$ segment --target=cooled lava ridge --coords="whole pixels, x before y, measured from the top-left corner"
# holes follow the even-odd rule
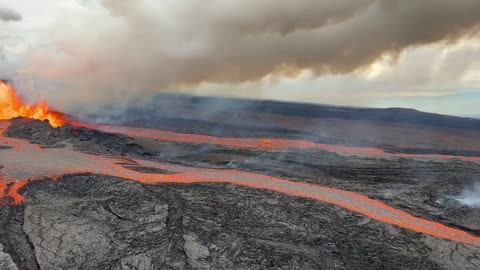
[[[0,150],[0,158],[3,166],[0,176],[0,200],[12,204],[20,204],[25,200],[20,194],[21,190],[32,181],[44,180],[49,178],[60,179],[63,175],[89,173],[107,175],[151,185],[171,183],[185,184],[198,183],[226,183],[253,188],[269,190],[292,196],[312,199],[332,204],[383,222],[431,236],[480,247],[480,238],[459,230],[434,222],[419,218],[362,195],[352,192],[291,181],[274,177],[253,173],[235,170],[201,169],[141,160],[130,160],[119,158],[91,155],[64,148],[47,149],[31,144],[25,140],[2,137],[3,133],[11,123],[3,120],[0,124],[0,145],[7,145],[11,147]],[[126,167],[127,165],[153,168],[172,172],[176,174],[165,174],[143,173],[132,170]]]
[[[69,123],[75,127],[80,127],[98,130],[111,133],[126,135],[130,137],[139,138],[150,139],[169,142],[216,145],[244,149],[271,150],[297,149],[304,150],[312,149],[321,150],[344,155],[351,155],[368,156],[386,158],[399,158],[447,160],[451,160],[455,159],[472,162],[480,162],[480,157],[471,157],[456,155],[428,154],[387,153],[383,149],[368,147],[356,147],[319,143],[302,140],[280,139],[265,139],[243,138],[224,138],[198,134],[191,134],[179,133],[154,129],[117,126],[103,125],[95,125],[76,122]]]

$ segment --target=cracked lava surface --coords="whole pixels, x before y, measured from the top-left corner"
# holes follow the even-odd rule
[[[357,147],[327,144],[313,142],[302,140],[280,139],[223,138],[206,135],[196,134],[187,134],[146,128],[142,128],[102,125],[94,125],[75,122],[70,122],[75,127],[80,127],[98,130],[111,133],[126,135],[132,137],[150,139],[168,142],[200,144],[206,144],[246,149],[274,150],[289,149],[312,149],[321,150],[344,155],[361,155],[386,158],[400,158],[423,159],[450,160],[457,159],[472,162],[480,162],[480,157],[473,157],[432,154],[414,154],[388,153],[381,149],[368,147]]]
[[[22,203],[24,199],[19,192],[31,181],[42,180],[50,178],[57,179],[64,175],[71,174],[91,173],[113,176],[146,184],[187,183],[226,183],[260,189],[266,189],[289,195],[317,200],[342,207],[369,217],[376,220],[428,235],[480,247],[480,239],[463,231],[445,226],[441,224],[416,217],[359,194],[337,189],[296,182],[259,174],[235,170],[219,169],[201,169],[142,160],[134,160],[115,157],[92,155],[74,151],[67,148],[46,149],[32,144],[25,140],[3,137],[3,133],[11,123],[7,121],[0,121],[0,144],[4,149],[0,150],[0,159],[4,169],[0,169],[0,199],[18,204]],[[205,143],[225,145],[242,148],[275,149],[281,148],[320,149],[331,151],[337,151],[341,154],[356,154],[376,156],[386,154],[381,150],[370,148],[360,148],[324,145],[305,142],[284,140],[218,139],[209,136],[184,134],[180,136],[164,138],[166,132],[158,131],[161,136],[150,136],[150,138],[162,140],[193,143]],[[125,166],[135,166],[155,168],[169,171],[175,174],[169,174],[141,173],[130,169]],[[149,134],[140,133],[143,129],[124,128],[123,134],[134,135],[138,137],[145,137]],[[432,157],[432,155],[400,155],[388,154],[394,157],[411,156],[422,158]],[[113,130],[104,127],[99,130],[121,133],[121,127],[117,127]],[[296,144],[280,144],[284,142]],[[450,158],[441,156],[437,158]],[[331,147],[326,150],[325,146]]]

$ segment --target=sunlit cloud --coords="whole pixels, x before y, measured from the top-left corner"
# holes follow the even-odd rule
[[[175,91],[192,94],[254,98],[361,106],[376,106],[383,104],[402,106],[416,106],[411,100],[417,98],[447,98],[466,91],[477,91],[480,87],[480,40],[474,32],[478,12],[479,2],[470,0],[462,0],[456,3],[464,17],[452,16],[447,8],[451,1],[404,1],[402,7],[406,10],[415,7],[409,16],[376,5],[374,0],[350,1],[338,1],[335,7],[323,0],[304,10],[303,20],[296,20],[290,11],[291,1],[272,1],[268,0],[236,2],[233,7],[222,3],[216,10],[224,9],[224,13],[204,8],[201,1],[191,0],[158,2],[150,0],[120,2],[91,0],[75,1],[51,0],[47,6],[41,1],[18,0],[14,1],[0,0],[0,6],[7,5],[22,17],[22,21],[10,21],[0,27],[0,77],[16,77],[18,83],[27,81],[20,91],[43,91],[52,102],[68,108],[80,100],[87,102],[96,101],[107,102],[118,96],[150,95],[164,91]],[[443,14],[440,29],[417,33],[408,25],[413,21],[422,20],[421,13],[435,19],[439,13]],[[208,15],[193,21],[188,12],[193,6]],[[384,32],[379,21],[390,20],[399,28]],[[463,38],[463,29],[450,28],[449,21],[469,29]],[[311,11],[322,6],[322,17]],[[135,29],[152,29],[145,36]],[[435,2],[436,14],[426,7]],[[138,35],[136,39],[129,37],[126,33]],[[386,14],[397,14],[396,20]],[[303,5],[310,5],[311,1],[304,1]],[[407,98],[408,102],[397,100]],[[410,39],[404,42],[405,35]]]

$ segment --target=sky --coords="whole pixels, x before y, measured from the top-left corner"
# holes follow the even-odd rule
[[[118,102],[168,91],[204,95],[267,99],[367,107],[403,107],[438,113],[458,115],[480,115],[480,1],[476,0],[297,0],[213,0],[208,2],[197,0],[124,0],[50,0],[46,1],[26,0],[0,0],[0,78],[12,79],[20,92],[28,98],[41,96],[64,111],[72,110],[76,107],[97,106],[110,102]]]

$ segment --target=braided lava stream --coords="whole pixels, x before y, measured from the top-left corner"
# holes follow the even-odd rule
[[[76,174],[89,173],[113,176],[146,184],[185,183],[226,183],[253,188],[269,190],[289,195],[317,200],[342,207],[380,221],[424,234],[480,247],[480,238],[457,229],[451,228],[438,223],[415,217],[405,212],[398,210],[359,194],[342,190],[295,182],[264,175],[235,170],[211,169],[194,168],[141,160],[132,160],[115,157],[91,155],[74,151],[67,148],[47,149],[31,144],[25,140],[3,137],[2,133],[11,125],[8,121],[0,121],[0,146],[9,146],[10,148],[0,150],[0,159],[4,168],[0,170],[0,201],[21,204],[25,200],[19,193],[29,182],[51,178],[56,179],[69,174]],[[130,166],[137,166],[155,168],[169,171],[176,174],[164,174],[142,173],[129,169]]]
[[[198,144],[205,144],[223,146],[246,149],[273,150],[292,149],[316,149],[344,155],[360,155],[387,158],[399,158],[447,160],[457,159],[472,162],[480,162],[480,157],[473,157],[433,154],[414,154],[388,153],[383,150],[378,148],[362,147],[354,147],[319,143],[302,140],[280,139],[235,138],[229,138],[215,137],[207,135],[178,133],[154,129],[103,125],[95,125],[76,122],[68,122],[73,126],[99,130],[106,132],[126,135],[132,137],[157,140],[161,141],[170,142]]]

